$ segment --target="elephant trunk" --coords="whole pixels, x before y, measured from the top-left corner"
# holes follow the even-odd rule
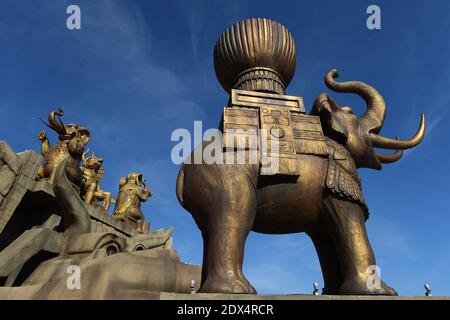
[[[340,76],[336,69],[331,69],[325,77],[325,83],[329,89],[336,92],[349,93],[353,93],[362,97],[365,101],[367,105],[367,110],[360,118],[362,128],[367,132],[372,133],[378,133],[383,125],[386,113],[386,106],[383,97],[372,87],[366,83],[357,81],[337,82],[334,79]]]
[[[56,111],[54,111],[49,114],[48,119],[49,123],[49,127],[54,130],[60,135],[65,135],[67,134],[66,129],[60,117],[64,115],[64,110],[60,108]],[[57,121],[56,116],[58,116],[58,120]]]

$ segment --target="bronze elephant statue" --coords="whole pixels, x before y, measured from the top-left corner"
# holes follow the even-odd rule
[[[67,157],[69,157],[66,169],[69,180],[80,189],[82,182],[82,173],[80,167],[84,148],[90,139],[90,133],[88,129],[76,124],[72,123],[65,125],[60,118],[64,115],[63,109],[59,109],[50,113],[48,117],[49,124],[43,123],[58,134],[58,142],[50,146],[49,140],[44,130],[38,134],[38,138],[41,142],[41,153],[44,158],[44,164],[39,168],[36,180],[44,179],[48,179],[52,182],[54,178],[56,167]]]
[[[191,213],[201,231],[204,243],[202,279],[200,292],[245,293],[257,293],[242,272],[245,241],[250,231],[268,234],[281,234],[305,232],[312,240],[317,251],[324,279],[324,294],[377,295],[397,295],[396,291],[382,281],[377,288],[368,288],[369,269],[377,264],[369,241],[365,225],[369,213],[365,203],[357,168],[381,169],[381,163],[391,163],[401,158],[403,149],[413,148],[423,140],[425,131],[425,119],[423,113],[418,131],[411,139],[404,141],[382,137],[378,134],[384,122],[386,109],[382,96],[368,84],[356,81],[337,82],[338,72],[333,69],[325,76],[325,82],[329,89],[337,92],[358,94],[366,101],[367,109],[363,115],[358,117],[349,106],[341,107],[327,94],[321,94],[315,101],[310,115],[319,116],[328,149],[328,157],[303,154],[296,155],[299,172],[298,177],[278,175],[259,175],[259,164],[182,164],[177,183],[177,197],[184,208]],[[398,150],[392,154],[379,154],[373,147]],[[204,142],[199,148],[205,148],[208,142]]]

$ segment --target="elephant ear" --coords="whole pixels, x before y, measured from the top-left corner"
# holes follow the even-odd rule
[[[84,150],[85,145],[89,142],[90,138],[90,134],[88,130],[85,128],[80,127],[75,131],[74,136],[70,139],[68,144],[69,150],[70,153],[77,154],[82,154]]]
[[[85,145],[89,142],[90,138],[90,133],[88,129],[81,127],[80,126],[77,130],[79,135],[79,137],[83,145]]]
[[[321,121],[322,127],[325,135],[330,138],[338,142],[343,145],[345,145],[347,141],[348,137],[348,131],[340,119],[335,115],[339,112],[342,112],[340,108],[332,98],[328,94],[324,93],[315,99],[315,101],[311,113],[313,115],[319,116]]]

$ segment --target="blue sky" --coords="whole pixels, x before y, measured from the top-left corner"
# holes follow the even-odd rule
[[[364,191],[371,213],[367,228],[384,280],[404,295],[423,295],[423,283],[430,282],[434,295],[450,295],[450,171],[447,163],[450,156],[447,127],[450,104],[450,40],[450,2],[445,0],[419,1],[210,1],[64,0],[2,0],[0,7],[0,138],[8,141],[17,152],[27,149],[40,150],[36,135],[44,127],[38,119],[58,107],[66,109],[65,122],[77,122],[91,129],[92,137],[89,148],[105,159],[106,174],[102,188],[117,194],[119,178],[133,171],[143,172],[155,194],[142,208],[153,229],[175,226],[174,245],[185,262],[200,263],[202,255],[201,236],[191,216],[179,206],[174,192],[178,167],[171,162],[170,153],[174,143],[170,141],[171,132],[177,128],[193,129],[193,120],[202,120],[204,129],[217,127],[227,96],[215,78],[212,55],[214,45],[221,32],[236,21],[251,17],[265,17],[277,20],[288,28],[296,40],[298,55],[297,70],[287,94],[303,96],[308,112],[316,96],[326,90],[322,77],[332,67],[339,68],[343,80],[361,80],[370,83],[384,95],[388,110],[382,135],[408,138],[417,128],[421,111],[427,115],[427,136],[420,146],[406,154],[398,163],[384,166],[383,171],[361,170]],[[314,280],[323,285],[319,264],[311,241],[303,234],[275,236],[251,233],[246,246],[245,273],[260,293],[311,293]],[[69,4],[79,4],[82,13],[81,30],[71,31],[66,28],[66,9]],[[372,3],[381,7],[382,30],[366,29],[366,9]],[[349,95],[332,93],[340,105],[350,104],[356,112],[363,112],[363,100]],[[57,136],[50,134],[51,141],[55,142]]]

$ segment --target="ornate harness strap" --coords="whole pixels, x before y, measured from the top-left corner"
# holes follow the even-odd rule
[[[344,147],[333,140],[327,138],[326,142],[329,152],[329,156],[328,167],[325,186],[330,191],[332,195],[338,198],[354,202],[360,205],[365,214],[365,218],[368,219],[369,213],[368,207],[362,193],[361,182],[354,165],[353,159],[350,154]]]

